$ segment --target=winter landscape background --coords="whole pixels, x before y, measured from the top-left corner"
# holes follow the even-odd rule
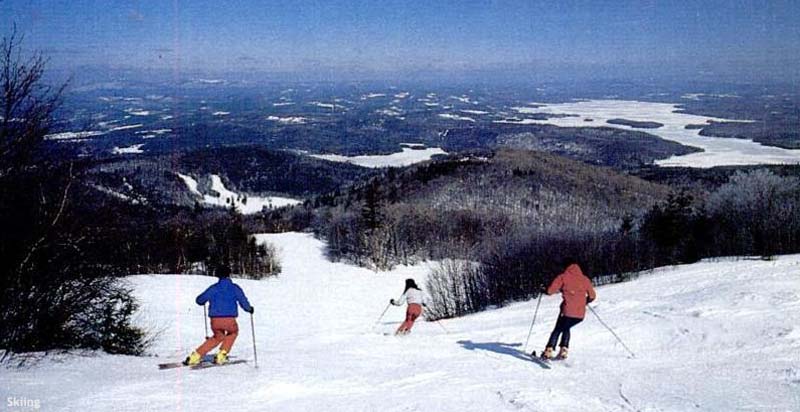
[[[31,2],[5,0],[0,11],[0,410],[292,410],[493,411],[497,410],[800,411],[800,88],[800,7],[792,2],[436,2],[225,2]],[[231,356],[247,363],[201,370],[158,370],[159,363],[180,361],[204,339],[203,309],[193,302],[221,266],[229,267],[257,310],[239,317],[240,334]],[[564,269],[563,261],[578,262],[597,287],[599,299],[574,331],[570,359],[541,367],[528,354],[541,351],[558,314],[559,297],[542,296],[542,288]],[[405,311],[386,304],[400,295],[405,278],[414,278],[424,289],[429,305],[409,336],[393,337]]]

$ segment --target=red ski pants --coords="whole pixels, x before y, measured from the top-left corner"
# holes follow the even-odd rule
[[[221,343],[221,350],[230,351],[238,335],[238,325],[235,317],[215,317],[211,319],[211,328],[214,336],[208,338],[201,346],[197,348],[196,352],[202,356],[217,346]]]
[[[402,333],[409,332],[413,325],[416,319],[421,315],[422,311],[422,306],[418,304],[414,303],[408,305],[406,315],[405,321],[401,324],[396,333]]]

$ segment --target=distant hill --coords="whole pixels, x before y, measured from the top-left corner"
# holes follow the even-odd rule
[[[618,230],[623,221],[640,215],[655,203],[667,197],[670,188],[617,172],[609,168],[595,166],[548,153],[505,148],[484,156],[454,156],[398,170],[387,170],[337,194],[322,195],[304,207],[308,224],[329,241],[332,257],[382,265],[424,258],[452,257],[489,249],[495,239],[511,237],[515,234],[592,233]],[[278,220],[294,217],[300,212],[296,210],[274,212],[271,218]]]
[[[193,176],[203,185],[208,185],[208,175],[215,174],[221,176],[227,188],[250,194],[282,195],[302,199],[332,191],[373,172],[369,169],[345,163],[337,163],[314,158],[290,151],[272,150],[259,146],[247,145],[242,146],[218,147],[182,152],[171,155],[140,155],[129,157],[119,157],[98,161],[90,170],[89,178],[98,189],[136,199],[145,199],[149,202],[189,206],[193,206],[197,200],[192,196],[185,183],[178,177],[178,173]]]

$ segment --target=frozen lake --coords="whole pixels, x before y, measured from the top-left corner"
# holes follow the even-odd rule
[[[699,135],[700,129],[686,129],[687,125],[705,124],[712,121],[735,121],[724,119],[676,112],[681,109],[678,104],[614,100],[589,100],[555,104],[546,104],[536,107],[514,107],[519,114],[531,114],[538,113],[575,116],[551,118],[546,120],[522,119],[519,124],[550,124],[563,127],[597,127],[601,126],[629,130],[637,130],[652,134],[667,140],[674,141],[684,145],[700,148],[705,151],[686,155],[676,156],[655,162],[662,167],[679,166],[701,168],[730,165],[781,164],[800,164],[800,150],[791,150],[767,146],[745,139],[708,137]],[[639,129],[624,125],[607,123],[612,119],[624,119],[639,122],[657,122],[663,124],[662,127],[651,129]]]
[[[433,148],[419,149],[403,148],[401,152],[394,153],[387,155],[344,156],[335,154],[313,155],[311,157],[332,161],[352,163],[360,166],[373,168],[388,167],[401,167],[429,160],[435,155],[447,153],[440,148]]]

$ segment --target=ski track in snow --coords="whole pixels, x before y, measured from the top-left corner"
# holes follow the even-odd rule
[[[726,260],[658,269],[631,282],[601,287],[594,308],[638,356],[632,359],[592,315],[573,329],[572,357],[545,370],[527,360],[521,352],[536,304],[534,300],[443,322],[449,334],[434,323],[419,321],[409,337],[383,336],[397,328],[405,309],[392,307],[374,330],[370,329],[390,298],[400,294],[405,277],[414,277],[423,285],[429,263],[379,273],[324,259],[324,244],[307,234],[287,233],[257,236],[278,246],[284,270],[280,276],[260,281],[238,280],[254,305],[260,369],[244,365],[193,371],[185,369],[158,371],[156,363],[181,359],[203,339],[203,309],[192,300],[215,279],[201,276],[143,275],[128,278],[142,304],[136,322],[160,333],[151,351],[159,357],[130,357],[101,354],[52,356],[25,370],[0,369],[0,399],[15,397],[41,400],[41,410],[76,411],[172,411],[183,410],[302,411],[800,411],[800,255],[784,256],[774,261]],[[541,350],[557,315],[560,297],[544,297],[528,350]],[[239,313],[240,335],[231,355],[253,361],[249,314]]]

